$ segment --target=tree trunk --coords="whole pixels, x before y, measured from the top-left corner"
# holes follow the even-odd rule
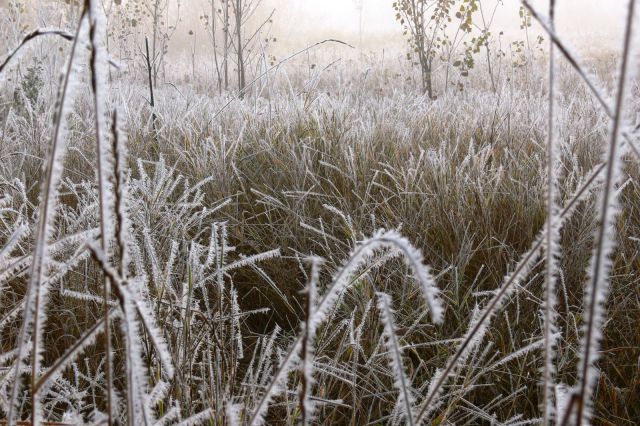
[[[236,23],[237,47],[236,45],[237,53],[238,79],[238,84],[239,94],[240,98],[243,98],[246,84],[245,78],[245,68],[243,52],[242,37],[242,0],[236,0],[236,8],[235,12],[236,18]]]
[[[229,0],[225,0],[224,13],[223,17],[224,19],[224,56],[223,60],[224,64],[224,86],[225,90],[228,90],[228,73],[229,51]]]
[[[216,18],[215,2],[214,0],[210,0],[211,10],[211,33],[213,48],[213,56],[216,75],[216,79],[218,86],[218,93],[221,94],[222,92],[222,79],[219,61],[218,60],[218,54],[216,38]]]

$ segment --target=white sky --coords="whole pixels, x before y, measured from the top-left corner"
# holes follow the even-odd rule
[[[339,37],[353,44],[359,44],[359,16],[356,7],[356,0],[265,0],[264,6],[277,8],[275,17],[276,27],[275,32],[283,43],[301,45],[328,37]],[[559,30],[576,44],[616,47],[620,36],[627,0],[557,0],[558,8],[557,14]],[[364,4],[363,35],[364,43],[367,48],[373,48],[400,37],[399,24],[395,22],[392,7],[393,0],[361,0]],[[503,0],[503,5],[499,7],[494,26],[494,34],[502,30],[508,35],[515,35],[519,34],[518,9],[520,2],[516,0]],[[546,12],[548,2],[544,0],[533,0],[534,5],[541,11]],[[485,11],[492,10],[497,0],[481,0]]]

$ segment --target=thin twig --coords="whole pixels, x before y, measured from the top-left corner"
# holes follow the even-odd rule
[[[521,0],[522,4],[527,8],[533,18],[536,19],[542,28],[548,35],[553,43],[563,55],[565,58],[578,74],[598,101],[609,118],[614,119],[614,112],[609,104],[605,99],[604,96],[598,88],[599,84],[596,84],[591,77],[589,77],[583,66],[579,62],[575,55],[571,53],[569,49],[559,38],[557,34],[545,21],[527,0]],[[621,134],[636,157],[640,160],[640,151],[632,140],[631,136],[625,131],[621,129]]]
[[[578,389],[577,394],[577,417],[576,422],[578,426],[582,425],[583,419],[589,420],[590,415],[586,410],[590,400],[593,384],[593,363],[597,358],[597,351],[600,329],[602,325],[605,297],[607,293],[607,282],[610,278],[611,261],[609,257],[616,242],[610,237],[614,230],[614,221],[619,210],[616,202],[617,194],[615,186],[620,166],[620,159],[618,154],[620,130],[622,125],[626,83],[632,47],[633,25],[635,18],[635,0],[630,0],[628,8],[621,65],[612,127],[610,137],[604,187],[601,197],[601,203],[594,252],[592,262],[593,269],[590,287],[585,298],[586,320]]]
[[[327,43],[338,43],[355,49],[355,47],[345,42],[335,39],[325,39],[325,40],[315,43],[307,47],[288,56],[266,70],[249,83],[235,96],[234,96],[215,113],[213,115],[209,123],[219,116],[222,112],[228,108],[230,104],[237,100],[242,98],[248,89],[254,85],[258,81],[273,70],[278,68],[283,64],[296,57],[320,45]]]
[[[100,56],[98,50],[103,47],[99,45],[102,28],[98,28],[99,19],[97,15],[98,8],[94,0],[86,0],[85,7],[89,10],[91,54],[90,65],[95,117],[94,123],[95,127],[97,176],[99,199],[99,213],[101,249],[106,253],[108,249],[108,242],[110,237],[108,224],[109,218],[106,189],[108,177],[107,172],[107,163],[104,153],[107,149],[103,138],[104,130],[101,125],[104,113],[101,102],[102,88],[99,74],[100,70],[99,60]],[[107,276],[103,274],[103,321],[105,337],[105,368],[107,415],[108,422],[112,425],[112,391],[113,387],[112,370],[111,339],[109,315],[111,292],[111,282]]]
[[[556,252],[558,235],[557,222],[557,214],[556,191],[557,187],[556,168],[556,159],[557,153],[554,136],[555,88],[555,60],[554,43],[550,41],[549,64],[548,133],[547,150],[547,221],[545,238],[546,252],[544,303],[543,309],[544,313],[543,338],[544,344],[543,385],[543,396],[542,407],[543,415],[542,422],[543,426],[549,425],[554,414],[553,410],[554,348],[556,343],[555,332],[555,312],[556,306],[555,285],[557,262]],[[549,9],[550,23],[550,29],[555,30],[555,0],[550,0]]]
[[[29,338],[31,334],[32,347],[31,361],[32,365],[31,377],[32,401],[32,410],[31,423],[35,426],[38,407],[38,401],[37,392],[34,392],[39,366],[38,343],[40,339],[39,330],[41,296],[48,242],[52,220],[51,216],[55,215],[55,208],[59,175],[58,164],[61,160],[64,149],[64,140],[63,129],[66,118],[64,109],[72,84],[72,77],[75,57],[80,44],[78,40],[87,13],[86,6],[81,13],[62,85],[60,89],[59,100],[60,110],[56,117],[55,128],[47,163],[47,167],[42,182],[39,222],[36,229],[35,248],[31,267],[22,325],[18,341],[19,346],[15,369],[11,394],[7,416],[9,424],[14,424],[16,406],[20,385],[20,367],[26,356]],[[31,333],[30,327],[33,320],[33,329]]]
[[[4,69],[15,55],[19,52],[19,50],[23,47],[30,41],[41,36],[52,35],[58,36],[68,41],[74,41],[74,36],[68,32],[64,30],[56,29],[40,29],[40,28],[33,31],[25,36],[20,44],[10,53],[0,65],[0,75]]]

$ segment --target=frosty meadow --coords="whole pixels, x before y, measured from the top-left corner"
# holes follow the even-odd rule
[[[0,425],[326,425],[635,425],[640,423],[640,90],[637,75],[639,4],[625,0],[619,21],[603,11],[601,28],[623,28],[615,49],[595,28],[588,47],[563,32],[568,3],[582,17],[573,0],[391,0],[386,10],[398,31],[396,38],[372,37],[366,0],[344,1],[355,18],[351,36],[306,32],[310,43],[291,35],[302,23],[279,21],[280,11],[299,4],[299,0],[2,0],[0,8]]]

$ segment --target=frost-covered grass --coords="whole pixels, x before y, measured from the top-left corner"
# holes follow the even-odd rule
[[[549,73],[543,60],[514,70],[505,65],[495,94],[480,70],[461,92],[452,90],[433,101],[421,96],[410,73],[396,64],[363,57],[311,69],[305,61],[289,63],[258,82],[242,101],[218,95],[204,76],[188,84],[162,85],[156,91],[157,132],[152,126],[144,79],[116,73],[108,83],[105,58],[97,48],[95,57],[80,48],[69,66],[68,90],[55,104],[55,91],[65,87],[64,79],[35,103],[14,98],[15,82],[4,80],[0,95],[0,418],[98,423],[109,419],[131,424],[297,424],[538,424],[545,415],[559,421],[582,382],[593,396],[593,416],[585,409],[583,424],[634,424],[640,421],[640,283],[640,170],[628,144],[639,139],[632,126],[638,107],[638,83],[629,78],[625,108],[618,121],[625,137],[610,137],[610,119],[573,70],[559,59],[555,75],[554,138],[547,138]],[[598,89],[616,99],[616,66],[605,60],[591,64],[608,87]],[[81,43],[100,45],[99,32],[89,32],[89,15],[80,31]],[[606,308],[592,314],[584,299],[595,292]],[[584,343],[583,323],[593,325],[603,338]],[[598,355],[597,367],[584,378],[583,359]],[[592,273],[592,256],[603,268]],[[556,259],[545,254],[551,244]],[[550,168],[547,153],[555,153]]]

